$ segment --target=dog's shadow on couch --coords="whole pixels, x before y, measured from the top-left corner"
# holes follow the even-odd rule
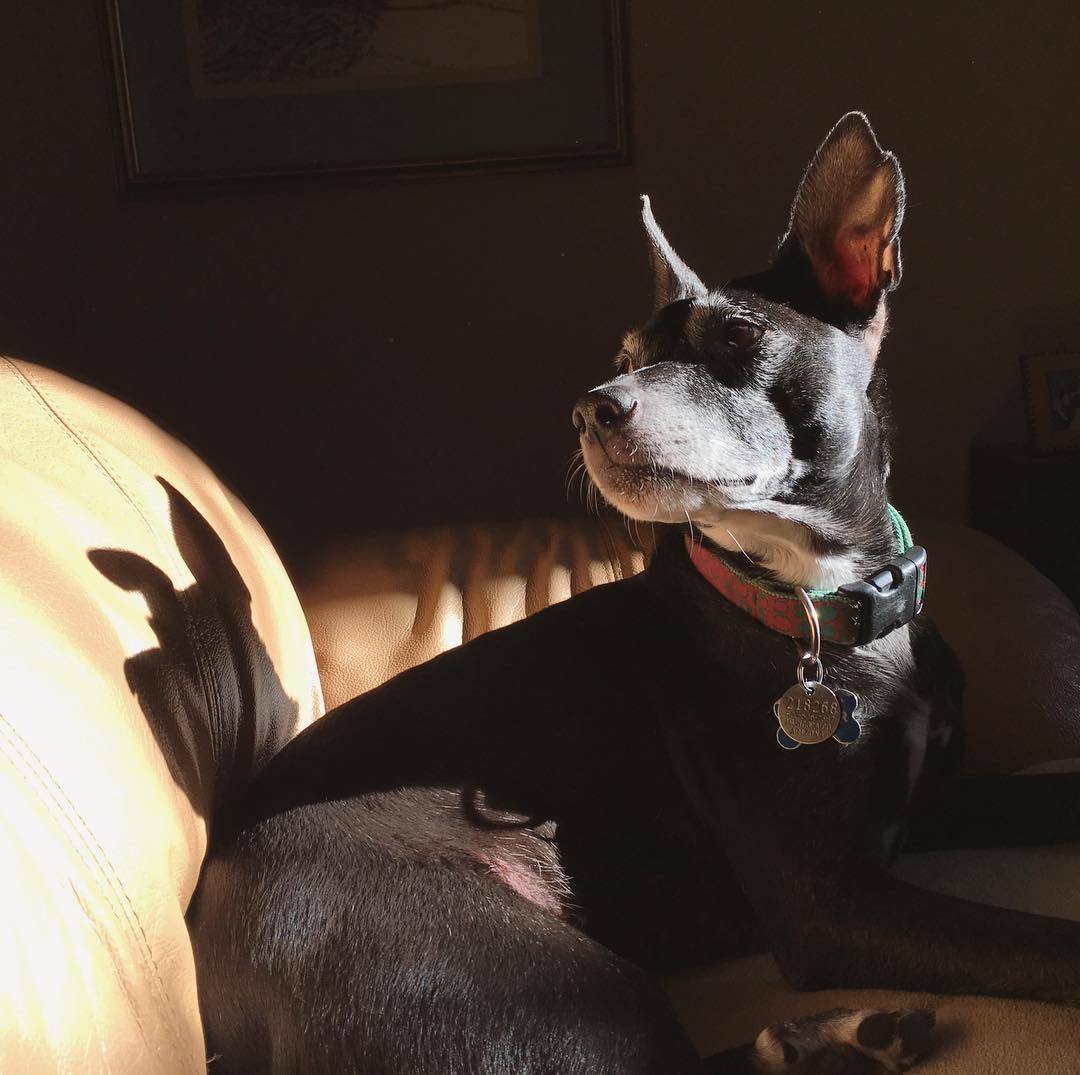
[[[146,558],[124,549],[88,549],[88,558],[99,572],[123,590],[143,594],[149,609],[148,621],[160,645],[125,660],[125,676],[159,745],[172,776],[199,815],[209,819],[234,800],[259,769],[293,736],[299,708],[287,694],[251,616],[251,595],[220,537],[192,503],[165,479],[157,477],[168,496],[171,526],[176,547],[195,580],[193,585],[178,591],[167,574]]]

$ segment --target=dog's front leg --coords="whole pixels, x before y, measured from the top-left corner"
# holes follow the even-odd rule
[[[756,901],[773,939],[774,952],[786,979],[796,988],[886,987],[947,993],[971,993],[1019,997],[1080,1005],[1080,923],[997,908],[922,890],[860,862],[822,874],[799,864],[784,867],[771,879],[758,878]]]
[[[826,789],[803,786],[795,808],[789,794],[762,794],[760,783],[733,781],[701,769],[681,750],[672,753],[697,812],[721,845],[768,935],[784,976],[795,988],[869,987],[1011,996],[1080,1005],[1080,922],[1051,918],[981,904],[928,891],[890,876],[878,865],[859,857]]]
[[[803,813],[773,810],[759,799],[729,802],[726,810],[710,810],[711,817],[741,882],[761,918],[784,976],[795,988],[863,987],[1020,997],[1080,1005],[1080,923],[989,906],[924,890],[889,875],[878,865],[860,858],[845,842],[842,832],[822,832],[819,826],[830,817],[809,806]]]

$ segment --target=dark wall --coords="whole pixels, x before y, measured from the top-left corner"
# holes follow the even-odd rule
[[[0,51],[0,348],[52,365],[137,403],[211,460],[289,550],[313,533],[338,533],[411,521],[567,511],[562,476],[574,442],[567,411],[578,392],[603,378],[622,330],[647,313],[649,280],[637,218],[637,193],[650,190],[659,219],[687,260],[713,283],[764,264],[785,223],[788,204],[804,162],[832,122],[848,108],[864,108],[907,169],[910,199],[904,244],[906,270],[886,348],[900,429],[894,497],[906,510],[965,517],[966,453],[972,439],[1022,439],[1024,429],[1017,356],[1024,349],[1080,344],[1080,304],[1076,272],[1078,141],[1080,7],[1071,3],[855,5],[632,0],[631,10],[632,107],[636,146],[635,166],[434,181],[127,197],[119,189],[110,87],[96,5],[20,4],[7,13]]]

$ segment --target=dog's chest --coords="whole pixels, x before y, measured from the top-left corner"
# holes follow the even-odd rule
[[[778,840],[800,845],[825,861],[850,852],[883,864],[892,856],[914,790],[932,753],[927,750],[936,726],[933,701],[920,693],[911,645],[905,629],[862,652],[827,655],[830,682],[859,694],[862,735],[848,746],[832,740],[790,751],[778,746],[773,703],[795,680],[796,647],[789,639],[716,630],[707,650],[696,640],[672,638],[684,661],[679,676],[644,677],[635,684],[635,704],[649,708],[654,732],[626,751],[619,790],[608,787],[583,814],[560,826],[559,845],[589,928],[606,942],[644,962],[671,967],[697,959],[754,950],[763,942],[757,911],[744,895],[723,849],[722,829],[744,823],[762,845]]]

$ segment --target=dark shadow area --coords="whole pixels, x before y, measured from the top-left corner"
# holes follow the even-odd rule
[[[149,621],[160,645],[125,660],[125,679],[138,700],[173,777],[201,816],[217,819],[269,759],[293,736],[299,707],[286,693],[266,649],[252,622],[250,593],[215,530],[180,492],[159,476],[170,502],[170,519],[176,544],[196,583],[178,592],[165,572],[143,557],[122,549],[91,549],[87,555],[94,567],[121,589],[142,594],[150,610]]]

